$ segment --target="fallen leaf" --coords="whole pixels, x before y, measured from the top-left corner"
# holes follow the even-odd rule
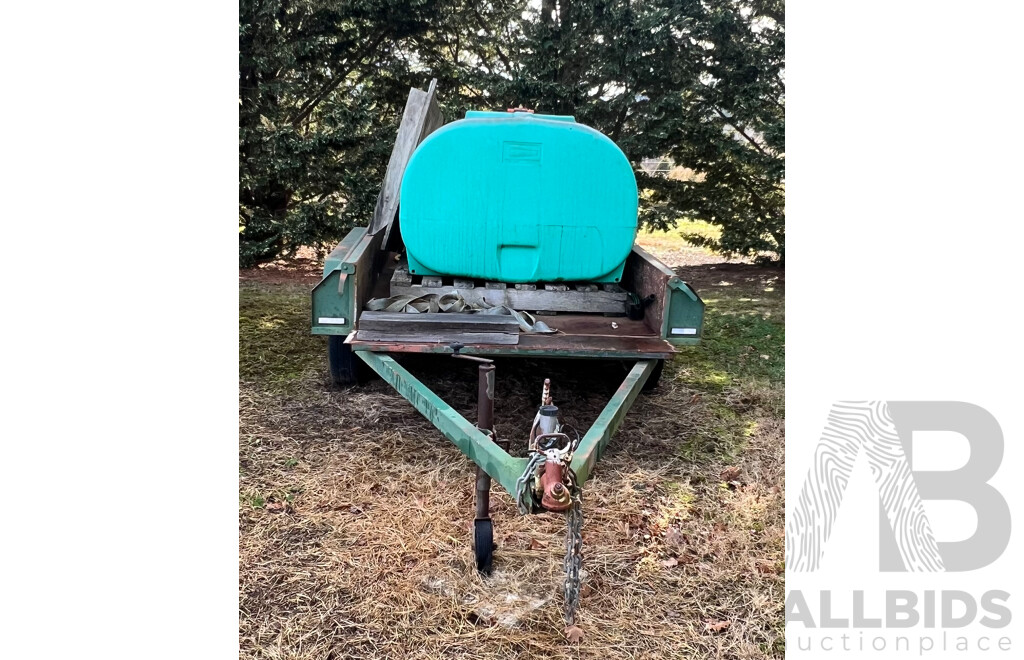
[[[582,629],[575,625],[573,625],[565,628],[564,632],[567,640],[571,643],[579,643],[583,639],[584,635]]]
[[[677,527],[671,527],[666,531],[665,538],[667,543],[675,545],[684,545],[686,542],[686,537]]]
[[[531,539],[529,547],[530,550],[538,550],[543,549],[547,547],[547,543],[540,541],[536,539]]]
[[[660,562],[661,566],[665,568],[670,568],[674,567],[678,565],[678,561],[675,557],[671,557],[667,559]]]
[[[706,632],[720,632],[725,630],[731,625],[731,621],[725,620],[720,621],[708,622],[704,625],[706,625]]]
[[[728,482],[737,481],[742,473],[742,468],[735,466],[731,466],[726,468],[721,472],[720,477],[723,481]]]

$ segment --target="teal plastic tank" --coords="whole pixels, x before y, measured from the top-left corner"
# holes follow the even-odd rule
[[[400,229],[413,275],[450,275],[491,281],[520,283],[565,281],[618,282],[636,235],[638,202],[636,179],[628,159],[610,139],[594,129],[576,123],[573,117],[522,113],[468,112],[465,118],[438,129],[421,143],[409,161],[401,186]]]

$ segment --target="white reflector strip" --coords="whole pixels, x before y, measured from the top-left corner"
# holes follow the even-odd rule
[[[346,319],[338,317],[321,317],[318,319],[318,323],[323,324],[336,324],[341,325],[346,323]]]
[[[672,328],[671,334],[676,335],[697,335],[697,328]]]

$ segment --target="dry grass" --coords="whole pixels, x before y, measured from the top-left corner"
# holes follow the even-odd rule
[[[637,243],[657,255],[666,263],[672,265],[709,265],[723,262],[723,257],[707,248],[691,245],[682,235],[698,235],[705,238],[718,239],[722,233],[720,228],[702,221],[690,221],[682,220],[676,227],[665,230],[641,230],[637,236]],[[730,263],[750,263],[750,259],[740,258],[732,258]]]
[[[563,641],[560,592],[565,518],[548,514],[522,518],[500,487],[491,490],[497,544],[494,577],[482,580],[473,569],[472,532],[473,473],[471,464],[401,397],[380,381],[342,393],[328,388],[322,341],[308,336],[307,286],[246,281],[241,288],[240,513],[240,646],[245,658],[451,657],[677,657],[752,658],[783,657],[783,386],[780,367],[783,327],[770,313],[781,310],[783,285],[776,279],[767,288],[756,266],[749,271],[701,291],[709,298],[708,346],[686,351],[667,367],[661,388],[639,399],[584,490],[585,586],[578,620],[587,637],[577,646]],[[498,364],[498,433],[521,445],[532,416],[540,380],[549,375],[567,421],[586,427],[596,416],[624,372],[604,365],[506,360]],[[421,359],[407,366],[471,420],[476,385],[471,367]],[[743,300],[757,298],[746,314]]]

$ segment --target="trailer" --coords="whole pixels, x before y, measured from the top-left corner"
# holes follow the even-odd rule
[[[411,90],[372,223],[350,231],[325,260],[323,279],[312,289],[312,333],[326,336],[328,363],[333,382],[341,387],[361,383],[375,374],[385,380],[477,465],[473,547],[478,571],[489,576],[495,548],[489,500],[492,481],[510,493],[522,514],[556,513],[567,516],[564,603],[567,635],[572,636],[579,596],[582,558],[582,488],[641,390],[653,388],[678,347],[700,343],[705,305],[695,290],[651,254],[634,244],[621,265],[600,281],[495,281],[487,277],[436,274],[415,259],[404,245],[398,212],[402,180],[414,152],[442,124],[433,81],[427,91]],[[582,433],[561,424],[548,379],[538,381],[538,409],[528,438],[497,438],[494,432],[495,357],[632,361],[632,368],[591,427]],[[476,422],[468,420],[401,365],[402,357],[413,353],[476,364],[478,387]],[[503,156],[506,162],[531,158],[531,148],[518,141]]]

